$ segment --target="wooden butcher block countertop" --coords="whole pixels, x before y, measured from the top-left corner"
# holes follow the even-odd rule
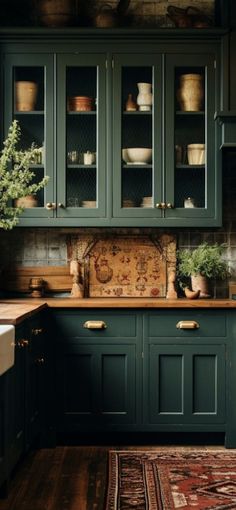
[[[32,298],[31,300],[21,302],[20,300],[13,302],[15,303],[9,302],[0,302],[0,324],[10,324],[17,325],[25,319],[29,317],[43,309],[47,306],[45,302],[39,303],[33,302]]]
[[[4,300],[4,302],[0,303],[0,311],[1,323],[4,323],[3,316],[8,317],[13,313],[13,317],[19,317],[21,313],[25,316],[26,315],[41,309],[41,307],[46,306],[50,308],[72,308],[77,309],[108,308],[115,309],[113,308],[154,309],[178,309],[184,308],[207,309],[211,309],[236,308],[236,300],[230,299],[196,299],[192,300],[183,298],[175,299],[133,298],[84,298],[84,299],[65,297],[58,298],[54,297],[50,298],[45,297],[41,298],[23,298]]]

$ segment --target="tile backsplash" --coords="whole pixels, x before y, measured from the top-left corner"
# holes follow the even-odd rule
[[[0,266],[17,265],[28,266],[63,265],[67,264],[72,256],[71,248],[73,239],[83,236],[96,237],[100,234],[104,234],[104,229],[94,228],[87,229],[83,228],[16,228],[9,232],[1,231],[0,240]],[[210,243],[225,243],[226,245],[224,257],[228,262],[229,267],[231,271],[231,280],[236,280],[236,209],[235,205],[236,189],[236,151],[226,152],[224,156],[223,173],[223,227],[216,229],[172,229],[171,233],[176,235],[178,248],[189,248],[198,246],[201,242],[206,241]],[[109,231],[109,237],[114,232],[114,236],[121,235],[145,235],[149,233],[165,233],[167,229],[127,228],[111,228]],[[216,297],[228,297],[228,281],[222,281],[213,286],[213,295]]]

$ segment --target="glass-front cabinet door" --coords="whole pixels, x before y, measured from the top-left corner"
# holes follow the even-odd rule
[[[219,172],[215,146],[216,128],[214,118],[216,106],[216,94],[214,55],[194,55],[185,54],[181,55],[167,55],[166,72],[166,117],[166,140],[165,161],[166,173],[164,207],[164,217],[170,219],[183,218],[185,224],[191,225],[192,218],[198,220],[199,225],[208,218],[212,222],[216,217],[216,205],[215,195],[217,176]]]
[[[162,156],[163,131],[162,126],[162,61],[160,55],[119,55],[114,55],[113,66],[113,179],[114,184],[113,195],[113,217],[132,218],[132,224],[140,224],[140,218],[156,218],[161,216],[161,210],[155,206],[161,201],[163,181]]]
[[[53,185],[54,149],[53,124],[53,107],[54,103],[53,88],[53,56],[41,54],[34,55],[22,54],[12,54],[6,55],[5,62],[5,99],[4,106],[5,110],[4,121],[4,130],[6,135],[11,124],[14,118],[18,121],[21,132],[21,136],[18,147],[19,150],[27,150],[33,143],[37,149],[34,162],[32,160],[31,169],[34,175],[31,183],[38,183],[46,174],[50,178],[46,187],[42,189],[35,195],[30,195],[19,200],[15,203],[25,208],[22,218],[27,217],[33,218],[42,217],[52,217],[54,207],[53,203],[54,197]]]
[[[118,54],[114,56],[113,75],[113,211],[114,217],[130,219],[131,225],[160,226],[170,226],[213,225],[220,221],[216,211],[220,214],[220,208],[216,198],[219,170],[215,147],[216,128],[214,118],[216,104],[215,61],[214,55],[189,53],[183,54],[145,54],[127,56]]]
[[[57,196],[58,206],[57,215],[82,218],[87,217],[104,217],[106,209],[105,196],[106,185],[105,178],[106,163],[105,159],[106,135],[106,99],[105,95],[106,75],[106,60],[104,55],[59,55],[57,63],[57,85],[58,89],[57,114],[57,138],[58,142],[57,179]]]

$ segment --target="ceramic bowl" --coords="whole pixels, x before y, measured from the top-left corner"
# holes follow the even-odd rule
[[[122,150],[122,157],[124,161],[128,164],[132,163],[135,164],[146,164],[150,162],[152,158],[152,149],[150,148],[127,148]]]

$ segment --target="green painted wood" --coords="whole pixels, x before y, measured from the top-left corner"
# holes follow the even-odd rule
[[[163,136],[162,121],[164,113],[163,108],[163,78],[162,58],[157,49],[152,54],[146,53],[125,55],[123,54],[114,54],[113,59],[113,180],[114,184],[113,193],[113,216],[116,218],[130,218],[130,221],[135,218],[161,218],[162,214],[160,209],[156,209],[155,204],[162,201],[162,183],[163,177],[162,158]],[[151,134],[149,147],[153,149],[152,163],[149,168],[140,169],[136,167],[122,167],[122,160],[121,155],[124,142],[123,137],[126,123],[130,124],[129,130],[137,131],[139,134],[139,127],[144,119],[144,112],[135,112],[135,114],[128,115],[124,113],[125,105],[125,99],[122,95],[125,81],[124,75],[127,70],[140,70],[140,77],[142,74],[142,68],[150,71],[153,95],[153,103],[152,110],[149,114],[151,126],[150,129]],[[142,208],[138,207],[130,208],[126,208],[122,206],[122,199],[132,197],[136,187],[138,191],[139,199],[142,199],[142,191],[145,187],[142,181],[148,178],[151,173],[151,178],[152,186],[150,191],[153,198],[153,206],[150,208]],[[126,196],[122,191],[122,180],[130,182]],[[133,99],[136,100],[138,93],[138,88],[131,83]],[[133,139],[132,147],[138,144]],[[142,145],[139,141],[138,146],[145,146],[142,139]],[[149,119],[146,114],[146,121]],[[141,81],[146,78],[140,78]]]
[[[115,430],[134,429],[141,420],[141,403],[140,397],[142,382],[142,366],[140,362],[142,349],[142,317],[133,312],[127,311],[115,313],[107,310],[84,313],[72,310],[64,312],[59,311],[53,312],[53,325],[55,338],[56,360],[56,377],[57,407],[56,429],[60,431],[71,431],[82,430],[85,426],[91,429]],[[107,326],[105,330],[88,330],[83,328],[83,323],[88,320],[104,320]]]
[[[148,341],[152,341],[152,339],[156,337],[160,338],[174,337],[178,341],[183,339],[190,338],[199,341],[200,338],[210,337],[213,339],[219,337],[226,337],[227,333],[226,318],[224,311],[218,312],[216,316],[215,311],[208,311],[207,314],[201,311],[182,310],[176,311],[172,311],[169,314],[167,309],[165,315],[161,312],[157,311],[154,313],[149,313],[147,321],[147,331]],[[195,321],[199,327],[196,329],[179,329],[177,326],[180,321]]]
[[[48,175],[50,179],[48,184],[42,191],[44,205],[55,200],[54,192],[55,188],[54,177],[54,160],[55,156],[54,137],[54,110],[55,106],[54,99],[54,80],[53,55],[45,54],[36,52],[34,55],[23,53],[6,54],[4,58],[5,76],[4,127],[5,136],[14,117],[18,120],[21,127],[24,123],[24,132],[28,142],[29,147],[33,141],[39,148],[44,140],[45,146],[45,156],[44,175]],[[13,104],[14,90],[14,74],[15,68],[19,69],[30,68],[34,70],[39,68],[43,68],[45,85],[44,90],[45,96],[44,100],[45,112],[16,112]],[[22,217],[29,225],[37,224],[37,218],[45,218],[47,222],[54,216],[54,211],[50,211],[43,207],[37,207],[35,208],[29,208],[24,211]],[[28,128],[29,132],[27,134],[27,122],[29,122],[29,127],[33,121],[34,132],[37,132],[36,139],[32,140],[30,136],[30,127]],[[42,134],[37,127],[38,119],[43,126],[45,140],[41,138]],[[34,168],[35,176],[40,170],[40,168]]]
[[[57,120],[60,127],[57,131],[57,191],[57,198],[55,202],[63,204],[63,207],[57,207],[57,218],[65,217],[68,221],[70,217],[81,218],[90,217],[100,218],[104,217],[106,213],[106,176],[107,172],[106,155],[106,138],[105,134],[106,130],[106,54],[90,54],[92,55],[78,53],[77,55],[59,55],[57,61],[57,82],[58,86],[57,105]],[[88,167],[84,168],[88,175],[88,179],[93,177],[89,173],[96,175],[96,197],[86,197],[86,199],[96,199],[97,203],[97,208],[70,207],[66,200],[68,175],[69,170],[66,166],[66,162],[67,158],[65,141],[67,136],[66,125],[66,115],[67,111],[65,107],[68,94],[66,80],[66,73],[69,68],[82,69],[82,77],[87,67],[94,69],[96,77],[96,104],[96,110],[90,116],[96,123],[97,140],[96,155],[96,165],[92,169]],[[76,95],[86,95],[86,85],[78,83],[73,89]],[[78,127],[82,114],[77,114],[77,120]],[[88,138],[88,143],[87,150],[91,150]],[[77,168],[78,173],[83,170]],[[81,94],[80,89],[85,91]],[[75,123],[75,129],[77,128]],[[79,138],[77,143],[79,144]],[[74,148],[76,150],[76,144]]]
[[[217,153],[220,143],[219,138],[220,130],[214,125],[213,114],[220,104],[220,73],[221,43],[224,47],[222,54],[226,55],[227,44],[222,41],[227,35],[225,30],[185,31],[177,34],[175,30],[156,31],[150,30],[117,30],[115,34],[109,30],[102,34],[92,29],[85,32],[79,29],[68,31],[47,31],[40,29],[15,29],[13,30],[1,30],[0,36],[5,45],[6,70],[5,89],[10,94],[4,104],[11,105],[12,97],[10,93],[12,81],[11,71],[13,63],[29,62],[29,65],[42,65],[42,58],[47,65],[47,80],[46,84],[47,98],[47,146],[49,147],[46,172],[51,176],[50,182],[45,191],[45,203],[53,202],[57,205],[54,211],[38,208],[27,210],[21,218],[20,226],[101,226],[166,227],[219,226],[221,222],[221,158]],[[156,203],[164,202],[173,204],[175,184],[173,122],[173,69],[178,64],[187,66],[200,65],[207,68],[207,89],[212,92],[208,95],[206,123],[208,150],[208,169],[206,182],[207,190],[205,207],[187,210],[182,207],[163,210],[156,209]],[[150,66],[153,71],[154,106],[153,113],[153,134],[152,138],[154,162],[151,186],[154,194],[153,208],[121,208],[121,142],[123,134],[121,128],[121,74],[124,69],[136,66]],[[97,70],[97,124],[98,140],[97,209],[66,207],[66,166],[65,148],[66,128],[65,121],[66,115],[65,100],[66,96],[65,73],[68,65],[82,67],[95,66]],[[140,179],[140,167],[138,172],[133,168],[134,178],[127,168],[135,187]],[[12,108],[7,106],[5,114],[5,129],[9,124]],[[51,55],[45,54],[44,49],[47,42],[50,46]],[[213,60],[217,60],[217,70],[213,68]],[[146,169],[146,175],[150,174],[151,169]],[[143,186],[139,186],[141,196]],[[225,69],[227,57],[223,64]]]
[[[192,424],[225,423],[225,345],[187,345],[183,343],[179,345],[173,345],[166,341],[166,345],[151,344],[146,355],[148,387],[146,390],[145,401],[149,402],[149,409],[146,405],[146,419],[151,423],[187,423]]]
[[[136,313],[131,313],[119,312],[115,313],[102,310],[94,311],[87,311],[82,313],[71,310],[72,311],[62,311],[54,314],[54,319],[59,332],[60,332],[59,339],[67,338],[69,337],[72,342],[73,338],[81,343],[87,343],[87,340],[93,338],[98,342],[106,342],[111,338],[113,343],[116,339],[131,338],[135,341],[138,334],[137,327],[137,318]],[[88,329],[83,326],[88,321],[103,321],[106,327],[103,329]]]
[[[219,221],[216,204],[221,201],[220,189],[218,185],[218,179],[220,176],[219,163],[215,148],[216,129],[214,119],[214,115],[216,104],[216,89],[219,77],[216,73],[214,61],[218,63],[218,58],[217,53],[213,54],[200,54],[196,53],[191,55],[186,54],[178,55],[168,55],[166,61],[166,96],[169,99],[166,105],[167,109],[166,114],[166,180],[166,200],[175,206],[171,209],[166,209],[165,214],[167,218],[195,218],[199,218],[199,226],[204,225],[204,218],[212,218],[213,221]],[[193,209],[188,209],[184,208],[184,203],[181,208],[175,204],[175,186],[178,187],[178,177],[180,180],[180,170],[176,169],[174,173],[175,162],[174,147],[176,143],[175,134],[174,112],[176,108],[176,88],[175,71],[181,69],[183,74],[190,71],[194,73],[200,70],[205,70],[205,122],[203,117],[202,121],[205,127],[206,153],[206,161],[203,187],[205,184],[205,199],[201,206]],[[190,131],[187,136],[188,143],[196,143],[199,139],[199,135],[195,128],[197,117],[192,114],[192,123],[189,127]],[[198,200],[194,194],[199,190],[195,189],[198,185],[191,192],[191,194],[198,204]],[[191,179],[196,179],[196,172],[201,172],[197,167]],[[191,119],[190,114],[185,116],[186,120]],[[191,130],[194,131],[191,138]]]
[[[25,448],[28,449],[43,435],[45,427],[45,397],[47,393],[47,357],[45,353],[46,349],[45,342],[46,337],[45,333],[44,320],[41,314],[38,314],[26,323],[27,338],[29,339],[29,346],[25,353],[26,357],[25,400]]]
[[[63,390],[61,397],[63,400],[62,405],[63,415],[61,419],[66,427],[76,422],[79,426],[85,424],[107,428],[116,424],[128,423],[132,424],[136,421],[135,410],[136,394],[135,385],[135,345],[109,346],[89,345],[69,346],[69,349],[63,349],[62,361],[63,369],[63,374],[60,386]]]
[[[7,396],[7,375],[5,372],[0,378],[0,492],[2,485],[7,481],[7,436],[6,438],[7,432],[7,425],[6,414],[7,408],[6,404]]]
[[[8,466],[8,471],[10,474],[16,465],[24,451],[25,413],[25,353],[23,348],[15,347],[15,362],[13,367],[8,372],[8,390],[7,431]],[[18,341],[25,338],[25,330],[23,325],[16,327],[15,335],[16,345]]]

